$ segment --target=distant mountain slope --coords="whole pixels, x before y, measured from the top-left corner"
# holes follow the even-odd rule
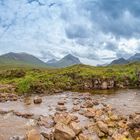
[[[115,65],[124,64],[136,62],[140,62],[140,53],[136,53],[136,54],[132,56],[128,59],[120,58],[113,61],[108,65]]]
[[[25,53],[15,53],[11,52],[0,56],[0,64],[3,65],[24,65],[39,66],[43,67],[47,66],[45,62],[42,61],[36,57],[32,55]]]
[[[140,61],[140,53],[136,53],[135,55],[131,56],[128,60],[131,62]]]
[[[47,65],[55,67],[65,67],[77,64],[81,64],[80,60],[78,60],[80,59],[70,54],[67,55],[60,60],[53,63],[48,63],[47,61]]]
[[[52,59],[46,62],[49,64],[56,63],[58,61],[56,59]]]
[[[129,61],[123,58],[119,58],[119,59],[114,60],[108,65],[118,65],[125,64],[129,63]]]

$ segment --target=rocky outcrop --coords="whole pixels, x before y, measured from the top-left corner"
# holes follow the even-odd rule
[[[94,78],[92,79],[93,78],[86,80],[82,81],[84,82],[83,85],[84,85],[83,88],[84,90],[97,89],[110,89],[115,88],[115,82],[113,78],[104,78],[106,79],[102,78]]]

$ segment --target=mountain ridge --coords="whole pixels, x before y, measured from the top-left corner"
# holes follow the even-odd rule
[[[80,60],[78,60],[80,59],[70,54],[67,55],[63,57],[63,58],[59,60],[54,63],[47,63],[47,65],[55,67],[64,67],[71,66],[77,64],[81,64]]]
[[[116,59],[112,61],[109,65],[120,65],[118,64],[122,65],[120,64],[126,64],[134,62],[140,62],[140,53],[137,53],[127,59],[122,58],[124,57]]]
[[[5,54],[4,54],[0,56],[0,64],[3,65],[23,65],[27,66],[25,65],[32,66],[47,67],[46,63],[41,60],[33,55],[26,53],[23,52],[19,53],[10,52]]]
[[[8,52],[10,53],[7,53],[0,55],[0,65],[18,65],[22,66],[22,65],[26,66],[30,66],[45,67],[51,66],[52,67],[65,67],[77,64],[81,64],[80,59],[76,57],[70,54],[69,54],[65,56],[61,59],[60,60],[52,59],[46,62],[45,62],[41,60],[35,56],[24,52],[17,53],[13,52]]]

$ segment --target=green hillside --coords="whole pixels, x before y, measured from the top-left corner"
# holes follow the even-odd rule
[[[39,59],[32,55],[25,53],[14,53],[10,52],[12,53],[8,53],[0,56],[0,66],[13,66],[28,67],[47,67],[46,63],[45,63]]]
[[[3,84],[12,84],[15,88],[17,93],[52,93],[58,90],[72,90],[77,91],[81,90],[81,91],[97,89],[104,89],[125,88],[136,88],[140,87],[140,63],[130,63],[132,64],[120,65],[112,66],[100,67],[96,67],[84,65],[81,64],[59,69],[44,69],[22,68],[5,68],[7,69],[2,68],[0,71],[0,83]]]

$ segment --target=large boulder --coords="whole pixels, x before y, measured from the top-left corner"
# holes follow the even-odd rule
[[[56,113],[54,117],[55,124],[56,123],[62,123],[67,125],[71,123],[71,121],[77,120],[78,118],[77,117],[67,113],[59,113],[61,114],[57,113]]]
[[[95,134],[86,134],[82,133],[78,136],[78,140],[100,140],[100,138]]]
[[[82,130],[82,128],[79,123],[73,122],[70,124],[71,129],[72,128],[76,135],[80,133]]]
[[[98,121],[97,124],[100,130],[105,133],[108,133],[108,129],[109,131],[107,124],[106,124],[102,121]]]
[[[29,131],[27,135],[27,140],[41,140],[42,139],[40,134],[37,130],[33,129]]]
[[[54,134],[55,140],[73,140],[75,137],[76,136],[74,131],[69,127],[66,125],[62,123],[58,123],[58,125],[57,123],[55,127]]]

